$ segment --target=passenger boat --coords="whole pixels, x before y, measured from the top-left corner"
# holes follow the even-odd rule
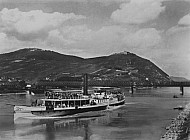
[[[29,106],[14,106],[14,114],[15,118],[13,119],[17,119],[19,117],[37,117],[56,117],[74,115],[80,113],[82,113],[92,111],[96,111],[105,110],[110,106],[116,106],[121,105],[125,103],[125,96],[120,91],[116,89],[106,88],[102,88],[98,87],[100,88],[93,88],[92,90],[88,90],[88,94],[83,94],[83,90],[65,90],[67,91],[59,90],[49,90],[45,91],[45,98],[38,100],[37,100]]]

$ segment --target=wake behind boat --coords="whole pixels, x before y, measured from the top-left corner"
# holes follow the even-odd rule
[[[122,105],[125,103],[125,99],[124,95],[117,89],[115,88],[95,87],[97,88],[93,88],[93,90],[88,92],[88,94],[84,94],[82,90],[68,90],[64,91],[59,89],[53,90],[49,90],[45,91],[45,98],[43,99],[37,100],[30,106],[15,106],[14,109],[14,119],[16,119],[19,117],[27,117],[29,116],[33,118],[36,117],[48,118],[52,117],[56,117],[73,115],[86,112],[106,110],[109,106],[115,106]]]

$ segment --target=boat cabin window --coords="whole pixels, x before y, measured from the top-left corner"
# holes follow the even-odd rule
[[[89,100],[82,100],[81,102],[81,106],[87,105],[91,103],[90,102]]]
[[[68,107],[68,101],[62,101],[61,104],[62,104],[62,108],[67,107]]]
[[[46,101],[45,103],[45,107],[46,106],[52,105],[52,102],[50,101]]]
[[[74,103],[76,102],[72,101],[69,101],[69,107],[74,107],[75,106]]]
[[[56,101],[55,104],[56,109],[57,108],[61,108],[62,107],[61,102],[62,101]]]
[[[47,101],[45,102],[46,110],[54,110],[54,106],[52,102],[51,101]]]

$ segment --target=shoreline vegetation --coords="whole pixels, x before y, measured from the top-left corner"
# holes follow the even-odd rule
[[[160,140],[188,140],[190,130],[189,126],[190,122],[190,103],[188,103],[185,107],[182,112],[180,112],[176,118],[172,119],[172,120],[169,126],[166,127],[166,133],[162,136]]]

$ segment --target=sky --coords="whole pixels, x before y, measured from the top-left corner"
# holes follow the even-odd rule
[[[125,51],[131,52],[150,60],[162,69],[168,74],[174,76],[180,76],[190,79],[190,0],[0,0],[0,54],[9,52],[24,48],[38,48],[48,50],[52,50],[60,53],[79,56],[84,58],[95,57],[117,53]]]

